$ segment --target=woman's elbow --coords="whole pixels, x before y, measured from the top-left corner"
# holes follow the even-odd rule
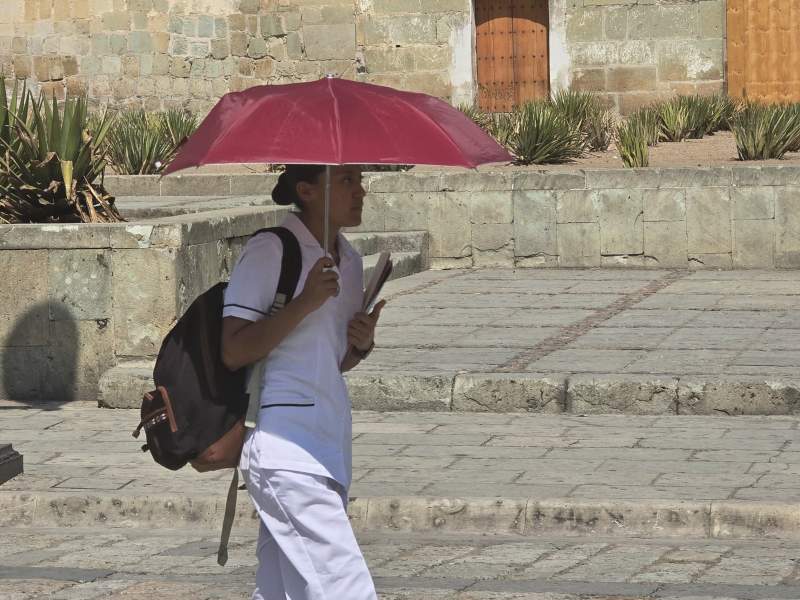
[[[230,371],[234,372],[238,370],[243,366],[238,359],[234,352],[231,351],[230,345],[223,342],[221,349],[221,360],[224,366]]]

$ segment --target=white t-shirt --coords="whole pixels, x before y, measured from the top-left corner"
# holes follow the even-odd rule
[[[340,293],[304,319],[267,357],[258,423],[246,440],[240,465],[243,470],[256,466],[261,468],[291,470],[330,477],[346,488],[350,486],[352,467],[352,425],[350,400],[340,366],[347,350],[347,328],[354,315],[360,310],[363,299],[363,267],[361,257],[340,234],[338,240],[340,264],[336,270],[340,276]],[[265,318],[273,303],[281,268],[282,246],[277,235],[265,233],[253,237],[246,245],[233,271],[225,296],[223,315],[255,321]],[[281,225],[296,235],[302,254],[302,268],[295,297],[302,291],[310,268],[324,255],[322,247],[296,215],[290,214]]]

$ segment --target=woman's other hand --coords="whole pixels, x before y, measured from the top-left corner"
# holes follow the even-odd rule
[[[373,347],[375,330],[382,310],[387,301],[383,300],[376,305],[371,313],[368,314],[361,312],[355,314],[348,327],[348,341],[350,345],[360,352],[365,353]]]

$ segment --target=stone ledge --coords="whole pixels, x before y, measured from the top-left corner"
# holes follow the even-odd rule
[[[698,539],[730,539],[745,538],[800,539],[800,514],[793,503],[749,501],[618,500],[589,500],[565,498],[437,497],[421,496],[369,496],[352,498],[347,510],[356,531],[382,530],[465,532],[492,534],[513,533],[525,536],[550,535],[601,535],[619,537],[680,537]],[[105,494],[74,492],[0,492],[0,527],[67,527],[96,526],[129,528],[167,526],[175,529],[219,526],[225,503],[225,495],[156,494],[144,496],[117,491]],[[257,516],[246,493],[239,493],[235,528],[252,528]]]

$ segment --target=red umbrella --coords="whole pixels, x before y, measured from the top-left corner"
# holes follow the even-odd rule
[[[429,95],[399,91],[392,88],[329,77],[317,81],[295,84],[253,87],[245,91],[225,95],[214,108],[164,171],[165,175],[187,168],[210,164],[237,163],[319,164],[330,165],[353,164],[416,164],[475,167],[481,164],[512,161],[511,155],[460,111]]]

